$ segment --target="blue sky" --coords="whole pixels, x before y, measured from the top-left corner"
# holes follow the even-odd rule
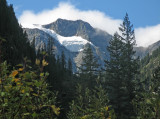
[[[75,5],[76,7],[77,8],[81,10],[98,10],[103,12],[113,18],[118,19],[123,19],[124,16],[127,11],[128,13],[130,18],[135,27],[140,27],[151,26],[156,25],[160,23],[160,0],[67,0],[67,2],[69,2]],[[10,3],[14,5],[17,17],[19,17],[25,9],[26,10],[31,10],[37,13],[45,9],[51,9],[55,7],[59,4],[60,0],[8,0],[8,3]]]
[[[121,23],[127,11],[128,14],[132,24],[134,25],[137,44],[139,46],[143,46],[145,47],[160,40],[160,0],[61,0],[8,0],[8,4],[13,4],[15,11],[16,15],[18,18],[19,22],[23,27],[27,27],[29,28],[33,27],[33,24],[47,24],[55,21],[59,18],[71,20],[75,20],[80,19],[85,21],[91,24],[94,28],[98,28],[103,30],[113,35],[118,29],[118,28]]]

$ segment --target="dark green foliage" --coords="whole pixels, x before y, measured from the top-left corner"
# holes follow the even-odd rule
[[[33,64],[34,64],[36,59],[36,55],[35,42],[35,36],[34,38],[30,44],[31,47],[29,49],[31,50],[28,51],[30,55],[30,57],[29,57],[32,63]]]
[[[18,22],[15,16],[14,10],[12,5],[7,5],[7,4],[6,0],[1,0],[0,3],[0,35],[4,40],[5,38],[5,42],[2,42],[1,46],[1,51],[3,54],[1,60],[7,60],[7,62],[13,66],[23,61],[23,58],[27,56],[29,59],[30,57],[30,55],[28,51],[32,50],[31,49],[30,45],[28,41],[26,33],[23,33],[23,30],[18,23]]]
[[[154,72],[152,80],[149,82],[149,86],[148,90],[145,90],[145,82],[144,84],[143,82],[144,87],[143,88],[144,90],[139,91],[139,93],[137,93],[136,97],[133,101],[134,106],[136,114],[137,114],[137,118],[144,119],[159,119],[160,117],[160,67],[157,67]]]
[[[154,78],[152,77],[153,75],[152,74],[154,73],[154,69],[157,68],[158,64],[159,66],[160,56],[160,47],[158,48],[151,53],[153,54],[147,54],[141,61],[141,79],[146,82],[146,84],[147,86],[151,78]]]
[[[125,82],[124,79],[122,72],[124,70],[122,66],[123,61],[122,50],[122,45],[124,45],[122,41],[119,39],[119,35],[116,33],[115,33],[113,38],[110,40],[109,44],[110,44],[107,48],[107,49],[110,53],[110,59],[109,61],[105,61],[106,63],[106,87],[109,94],[110,103],[111,103],[116,112],[118,117],[120,117],[124,111],[126,107],[126,101],[127,99],[126,94],[126,90],[124,82]]]
[[[83,54],[84,52],[84,57],[82,59],[82,63],[80,67],[78,67],[79,71],[79,73],[80,79],[84,81],[85,82],[84,86],[85,88],[85,85],[90,88],[94,86],[96,80],[95,80],[97,77],[99,73],[99,66],[95,57],[93,54],[90,44],[87,44],[87,48],[84,49]]]
[[[62,52],[61,55],[61,66],[62,70],[66,69],[66,61],[64,60],[66,60],[65,57],[64,52]]]
[[[63,51],[60,58],[57,58],[56,69],[57,74],[55,74],[56,76],[54,88],[56,90],[59,92],[58,99],[60,102],[61,107],[62,105],[62,109],[61,113],[60,118],[64,119],[68,118],[66,116],[66,114],[69,109],[69,103],[73,100],[75,92],[75,88],[76,82],[73,76],[72,68],[72,64],[70,60],[70,58],[68,64],[67,64],[66,60],[67,62],[65,55]],[[68,65],[68,69],[67,67]]]
[[[69,57],[68,64],[68,74],[71,78],[73,74],[71,73],[73,73],[72,69],[73,67],[72,66],[72,62],[70,58]]]
[[[41,67],[38,66],[36,71],[32,71],[30,66],[29,68],[25,68],[19,65],[19,69],[11,71],[13,72],[11,73],[9,72],[7,66],[6,62],[5,62],[1,64],[0,65],[1,70],[0,75],[0,118],[4,119],[8,119],[31,118],[44,118],[49,119],[51,118],[56,119],[59,114],[59,112],[60,108],[55,107],[56,101],[56,95],[52,92],[48,90],[48,84],[46,83],[46,79],[48,75],[48,73],[38,72],[41,71],[37,69],[41,68],[40,69],[45,65],[39,66]],[[29,71],[26,69],[30,69]]]
[[[77,94],[75,101],[74,99],[70,105],[70,110],[68,114],[68,118],[71,119],[105,119],[109,118],[111,119],[115,119],[115,115],[113,110],[112,109],[110,105],[109,107],[109,101],[107,95],[107,94],[104,89],[103,89],[101,85],[97,87],[93,88],[95,89],[90,90],[87,88],[85,89],[81,87],[83,86],[78,85],[77,87],[76,96]]]
[[[106,60],[106,85],[108,90],[109,96],[110,101],[111,99],[111,104],[112,104],[117,114],[117,117],[121,119],[122,118],[131,118],[131,117],[133,114],[133,108],[131,103],[134,98],[135,86],[135,77],[138,72],[139,65],[138,63],[138,59],[134,59],[135,51],[133,51],[133,47],[135,44],[135,39],[134,34],[133,25],[131,25],[128,17],[128,14],[127,13],[124,19],[124,20],[119,29],[121,34],[119,35],[118,33],[114,34],[114,36],[112,40],[111,38],[110,44],[107,48],[110,54],[110,58],[107,62]]]
[[[48,43],[45,48],[41,51],[39,50],[37,53],[38,60],[39,59],[43,59],[43,58],[45,54],[45,58],[49,65],[45,67],[45,69],[44,70],[50,74],[47,79],[47,80],[50,85],[49,89],[52,91],[58,91],[57,99],[59,100],[59,106],[63,107],[62,108],[59,118],[65,119],[66,117],[66,113],[68,109],[68,105],[74,97],[75,81],[73,78],[72,65],[70,58],[67,65],[65,57],[64,52],[61,53],[61,57],[57,57],[57,59],[55,58],[54,53],[54,46],[53,39],[48,39]],[[68,65],[68,69],[67,67]]]
[[[130,23],[129,18],[127,13],[124,19],[123,24],[122,23],[119,29],[121,33],[120,38],[124,44],[122,51],[123,53],[123,65],[122,63],[123,70],[122,70],[124,81],[126,88],[127,94],[125,95],[129,97],[128,98],[126,102],[127,104],[126,113],[128,115],[132,115],[133,111],[133,109],[131,103],[131,102],[134,98],[135,84],[135,75],[139,73],[138,71],[139,67],[138,59],[135,59],[135,50],[134,52],[133,47],[135,44],[135,38],[134,34],[133,25]]]

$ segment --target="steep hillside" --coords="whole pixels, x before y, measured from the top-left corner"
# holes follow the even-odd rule
[[[71,53],[67,48],[62,45],[54,38],[45,32],[36,28],[35,29],[31,29],[25,28],[27,29],[24,29],[28,35],[28,37],[31,43],[32,41],[35,37],[35,42],[36,50],[41,49],[45,47],[46,44],[47,46],[48,41],[47,43],[48,39],[52,39],[54,43],[55,48],[54,53],[56,56],[56,57],[61,56],[61,53],[64,52],[66,59],[70,59],[69,58],[72,60],[73,64],[72,63],[74,70],[76,70],[75,68],[76,66],[73,60],[73,59],[76,55],[78,53]]]
[[[155,68],[159,66],[160,62],[159,63],[160,59],[160,47],[158,47],[158,48],[151,53],[152,54],[148,53],[141,61],[141,78],[144,79],[151,79],[153,73]]]
[[[136,51],[136,55],[140,57],[141,59],[144,58],[149,52],[149,55],[151,55],[153,51],[157,49],[157,47],[158,49],[160,45],[160,41],[159,41],[155,42],[155,43],[150,45],[147,47],[135,47],[134,50]]]

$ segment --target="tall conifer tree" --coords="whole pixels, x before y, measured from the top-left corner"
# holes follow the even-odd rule
[[[116,32],[111,40],[110,39],[109,46],[107,48],[108,52],[109,50],[110,59],[105,61],[106,63],[106,79],[107,89],[109,96],[110,101],[117,114],[117,115],[119,118],[121,114],[122,116],[122,111],[123,111],[126,105],[125,104],[126,99],[125,92],[127,90],[125,90],[123,82],[124,82],[123,74],[122,69],[123,71],[122,62],[123,58],[122,53],[122,45],[124,45],[122,41],[119,38],[118,32],[117,34]]]
[[[119,28],[120,32],[120,38],[123,43],[124,43],[123,51],[123,64],[122,62],[123,70],[123,77],[125,81],[124,83],[126,87],[127,91],[128,98],[126,103],[128,103],[126,107],[127,107],[126,110],[130,110],[127,112],[125,113],[130,113],[132,115],[131,113],[133,112],[133,108],[131,103],[134,98],[135,94],[135,77],[138,73],[139,64],[138,63],[138,58],[135,58],[135,53],[136,53],[133,49],[133,48],[136,44],[134,31],[133,26],[130,22],[129,18],[127,12],[123,22]]]
[[[133,27],[134,26],[130,24],[129,18],[127,13],[124,19],[124,20],[119,29],[120,31],[120,35],[119,35],[116,33],[113,38],[110,42],[110,46],[107,48],[110,54],[110,58],[107,62],[106,60],[106,68],[107,78],[106,76],[107,82],[107,86],[109,90],[110,98],[112,104],[119,118],[127,118],[133,115],[133,108],[131,103],[134,97],[135,87],[135,77],[138,72],[138,60],[139,59],[135,58],[135,50],[134,52],[133,47],[135,44],[135,39]]]
[[[6,0],[0,0],[0,35],[4,40],[5,38],[5,42],[2,42],[2,44],[1,51],[3,55],[2,60],[3,61],[7,60],[8,63],[12,66],[13,66],[21,62],[22,62],[24,57],[28,57],[28,59],[30,59],[30,55],[27,51],[31,49],[26,33],[23,32],[23,30],[19,24],[14,12],[13,6],[7,4]]]
[[[99,64],[98,64],[96,59],[94,55],[93,54],[90,44],[87,44],[87,45],[83,52],[84,53],[84,57],[82,59],[83,62],[82,63],[80,67],[79,66],[80,78],[84,80],[86,80],[84,81],[89,83],[87,83],[89,87],[92,87],[98,74],[98,70]]]

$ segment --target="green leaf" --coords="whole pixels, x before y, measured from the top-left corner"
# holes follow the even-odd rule
[[[45,76],[49,76],[49,73],[47,72],[46,71]]]
[[[30,113],[25,113],[22,115],[26,116],[31,114]]]
[[[146,99],[146,103],[148,104],[152,104],[151,103],[150,99]]]
[[[58,108],[54,105],[51,106],[51,107],[54,113],[58,116],[60,113],[60,108]]]
[[[43,77],[44,75],[44,73],[40,73],[40,76]]]
[[[5,92],[1,92],[1,96],[4,97],[5,96]]]
[[[1,105],[4,107],[8,106],[8,103],[5,103]]]
[[[29,93],[26,93],[26,96],[29,96]]]
[[[37,113],[35,111],[32,115],[33,118],[37,117]]]

